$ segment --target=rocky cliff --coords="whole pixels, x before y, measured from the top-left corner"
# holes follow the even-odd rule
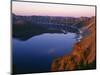
[[[96,28],[95,17],[92,17],[90,21],[86,22],[85,21],[84,28],[82,29],[87,28],[89,32],[89,34],[83,37],[80,42],[77,42],[74,46],[72,51],[69,55],[65,55],[65,56],[54,59],[51,66],[51,71],[58,71],[73,70],[79,70],[84,69],[82,70],[87,69],[95,69],[96,67]]]

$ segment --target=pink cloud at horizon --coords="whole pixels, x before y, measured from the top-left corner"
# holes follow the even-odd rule
[[[21,15],[27,15],[27,16],[31,15],[35,15],[48,16],[68,16],[79,17],[84,16],[88,17],[95,16],[95,7],[93,6],[86,6],[72,5],[68,5],[54,4],[50,4],[38,3],[24,2],[12,2],[12,11],[14,14]]]

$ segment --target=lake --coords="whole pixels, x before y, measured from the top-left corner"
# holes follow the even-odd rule
[[[32,37],[27,40],[22,41],[22,40],[17,39],[19,38],[13,38],[12,43],[13,47],[12,45],[13,53],[13,61],[14,73],[30,73],[45,72],[50,72],[51,70],[51,66],[52,62],[55,58],[63,56],[69,54],[72,50],[73,47],[76,42],[77,42],[75,37],[76,37],[77,34],[73,33],[69,33],[69,31],[67,34],[61,33],[45,33],[38,35]]]

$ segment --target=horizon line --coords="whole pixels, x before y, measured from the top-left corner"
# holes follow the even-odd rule
[[[46,16],[51,17],[49,16],[54,17],[76,17],[74,18],[83,17],[89,17],[87,18],[92,17],[96,17],[94,16],[76,16],[78,17],[74,16],[60,16],[54,15],[56,16],[52,15],[53,16],[49,15],[24,15],[12,13],[10,13],[15,15],[18,16]]]

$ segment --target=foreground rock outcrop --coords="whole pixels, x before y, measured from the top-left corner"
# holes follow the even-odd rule
[[[68,55],[66,55],[62,57],[54,59],[52,64],[51,67],[51,71],[61,71],[70,70],[74,70],[89,69],[95,69],[96,67],[96,26],[95,17],[92,17],[91,20],[85,23],[84,28],[82,28],[82,29],[86,28],[84,29],[88,29],[89,33],[89,34],[83,37],[80,42],[77,42],[74,46],[72,52]]]

